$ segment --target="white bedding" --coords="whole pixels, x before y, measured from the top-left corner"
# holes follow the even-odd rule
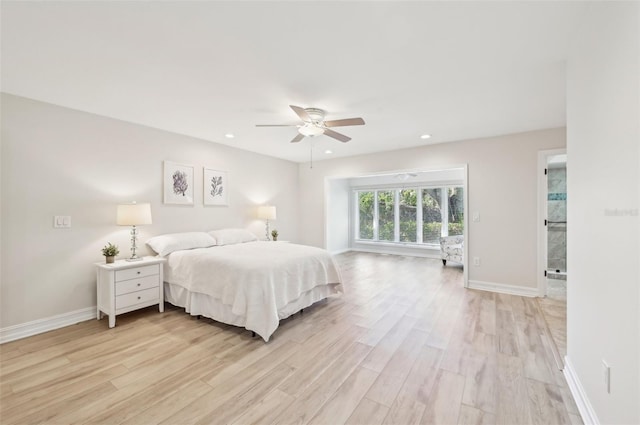
[[[255,332],[267,341],[277,328],[280,320],[318,300],[318,293],[323,295],[342,293],[341,277],[339,271],[329,253],[323,249],[295,244],[257,241],[232,245],[218,246],[173,252],[167,258],[164,271],[165,282],[174,288],[173,293],[177,293],[177,285],[200,299],[205,295],[210,303],[219,305],[208,313],[190,311],[192,314],[201,314],[222,322],[244,327]],[[181,297],[168,297],[168,302],[177,301],[179,306],[187,308],[190,303],[182,293]],[[233,317],[232,322],[224,319],[229,317]]]

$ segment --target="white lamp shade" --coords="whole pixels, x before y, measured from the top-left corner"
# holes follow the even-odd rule
[[[274,206],[262,206],[258,207],[258,216],[260,219],[271,220],[275,220],[277,215],[276,214],[276,207]]]
[[[122,204],[117,206],[117,224],[129,226],[134,225],[141,225],[152,224],[151,209],[149,203],[142,203],[140,204],[135,203],[131,204]]]

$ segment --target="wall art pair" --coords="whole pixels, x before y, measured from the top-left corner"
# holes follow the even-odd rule
[[[164,161],[163,182],[165,204],[190,205],[194,205],[194,166],[170,161]],[[203,167],[203,202],[205,206],[209,205],[214,206],[228,206],[228,172]]]

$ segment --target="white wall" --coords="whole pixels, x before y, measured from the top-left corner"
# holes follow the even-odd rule
[[[349,240],[350,224],[349,220],[350,214],[350,192],[349,181],[346,179],[326,179],[326,194],[327,198],[325,203],[327,220],[325,224],[326,245],[326,249],[333,253],[343,252],[349,249]]]
[[[0,328],[95,306],[95,273],[92,263],[104,261],[99,250],[109,241],[120,246],[120,258],[129,255],[129,228],[115,225],[116,204],[134,200],[151,202],[153,225],[140,227],[142,254],[152,254],[143,242],[151,236],[163,233],[231,227],[246,227],[260,236],[264,233],[264,223],[255,219],[256,205],[268,203],[278,206],[278,218],[271,226],[279,230],[282,239],[297,241],[298,218],[297,187],[297,164],[209,142],[14,96],[2,94],[1,229],[2,250]],[[164,159],[194,164],[195,206],[164,205],[161,180]],[[206,207],[202,205],[202,166],[229,171],[229,207]],[[53,229],[53,215],[71,215],[72,229]]]
[[[482,139],[470,140],[347,158],[341,158],[316,162],[311,170],[308,164],[299,164],[300,203],[300,238],[306,244],[324,247],[325,243],[322,225],[325,221],[324,196],[317,196],[324,191],[324,177],[347,177],[399,170],[448,168],[457,165],[468,163],[468,179],[469,213],[480,212],[481,222],[469,222],[469,257],[480,256],[482,266],[469,268],[469,281],[496,283],[533,289],[537,286],[536,264],[537,152],[544,149],[561,148],[565,146],[565,128],[558,128]],[[349,143],[367,143],[355,139]]]
[[[420,185],[457,184],[463,185],[464,181],[464,168],[444,170],[412,170],[406,174],[414,174],[404,179],[399,179],[397,176],[401,173],[396,173],[377,175],[361,176],[350,179],[350,184],[352,188],[369,187],[393,187],[397,188],[410,187],[414,187]]]
[[[640,245],[638,215],[640,170],[639,147],[640,143],[639,26],[640,2],[593,2],[588,5],[588,12],[576,37],[568,63],[567,98],[568,266],[568,358],[600,424],[640,424]],[[601,364],[603,358],[611,365],[611,394],[605,391]]]

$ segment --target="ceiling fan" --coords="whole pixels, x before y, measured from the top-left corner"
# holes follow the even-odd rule
[[[304,108],[290,104],[290,107],[298,116],[303,122],[303,124],[286,124],[264,125],[255,125],[258,127],[282,127],[293,126],[298,127],[298,134],[291,140],[291,144],[299,142],[306,137],[315,137],[323,134],[342,142],[348,142],[351,138],[343,134],[337,132],[331,129],[332,127],[362,125],[366,124],[362,118],[354,118],[324,121],[326,111],[316,108]]]

